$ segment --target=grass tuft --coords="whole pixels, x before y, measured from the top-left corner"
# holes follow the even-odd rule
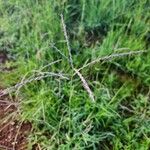
[[[88,149],[99,150],[107,150],[111,149],[116,150],[131,150],[135,149],[140,150],[148,150],[150,147],[150,104],[149,100],[150,74],[150,54],[149,39],[150,27],[149,0],[94,0],[90,1],[82,0],[54,0],[6,0],[0,0],[0,52],[8,54],[9,60],[4,64],[0,64],[0,85],[7,89],[0,92],[1,96],[9,93],[9,95],[16,98],[16,103],[19,103],[20,121],[28,121],[32,123],[33,131],[28,138],[29,142],[29,150],[34,145],[38,145],[39,149],[52,150],[61,150],[65,149],[70,150],[84,150]]]

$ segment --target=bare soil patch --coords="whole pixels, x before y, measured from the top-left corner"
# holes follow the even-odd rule
[[[27,122],[22,122],[24,123],[19,122],[16,118],[17,118],[17,104],[12,102],[8,99],[8,96],[4,96],[6,97],[0,97],[0,150],[27,150],[27,145],[28,143],[27,138],[32,128],[31,123]]]
[[[21,122],[17,120],[18,112],[18,105],[17,103],[12,101],[8,95],[0,97],[0,150],[27,150],[27,146],[28,142],[27,140],[28,136],[31,131],[32,127],[31,123],[27,122]],[[8,59],[7,54],[3,52],[0,52],[0,65],[3,66],[3,65]],[[1,95],[2,90],[1,86],[0,89],[0,93]]]

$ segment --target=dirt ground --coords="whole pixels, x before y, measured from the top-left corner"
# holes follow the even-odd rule
[[[21,122],[17,120],[18,109],[17,108],[18,105],[11,100],[7,94],[6,96],[0,97],[0,150],[27,150],[27,145],[28,143],[27,138],[29,134],[31,131],[32,127],[31,123],[27,122]],[[2,66],[8,59],[7,55],[4,53],[0,52],[0,65]],[[0,87],[0,92],[2,89],[2,87]]]

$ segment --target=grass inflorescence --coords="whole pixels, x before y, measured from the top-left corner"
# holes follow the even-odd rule
[[[21,121],[28,121],[32,123],[33,129],[29,137],[29,150],[34,144],[38,144],[41,149],[49,150],[53,150],[57,149],[61,150],[65,149],[70,150],[84,150],[88,149],[99,150],[107,150],[111,149],[116,150],[131,150],[135,149],[140,150],[148,150],[150,147],[150,90],[150,49],[149,45],[150,37],[150,5],[149,0],[73,0],[0,0],[0,51],[8,53],[11,60],[2,65],[8,68],[11,67],[15,68],[7,72],[3,71],[0,75],[0,85],[7,88],[1,94],[9,94],[16,98],[19,104],[20,116]]]

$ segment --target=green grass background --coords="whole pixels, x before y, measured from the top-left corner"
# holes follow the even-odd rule
[[[34,144],[39,143],[40,147],[45,150],[112,150],[146,150],[150,149],[150,51],[150,1],[146,0],[0,0],[0,51],[7,52],[12,61],[6,62],[5,67],[12,67],[16,68],[10,72],[0,72],[0,84],[5,87],[9,87],[19,82],[24,78],[28,78],[35,75],[43,66],[60,59],[61,61],[43,69],[42,72],[52,72],[65,74],[70,80],[66,80],[56,77],[51,77],[45,78],[39,81],[33,81],[23,86],[19,91],[12,93],[20,104],[20,115],[19,120],[24,121],[30,121],[33,125],[33,130],[29,137],[29,150]],[[68,62],[69,54],[62,26],[60,14],[63,14],[71,50],[72,57],[74,66],[76,69],[81,67],[88,62],[92,61],[100,57],[116,53],[129,52],[139,50],[147,50],[147,53],[143,54],[112,59],[106,61],[102,61],[82,70],[81,73],[88,83],[95,97],[95,103],[92,103],[87,92],[83,87],[81,80],[75,73]]]

